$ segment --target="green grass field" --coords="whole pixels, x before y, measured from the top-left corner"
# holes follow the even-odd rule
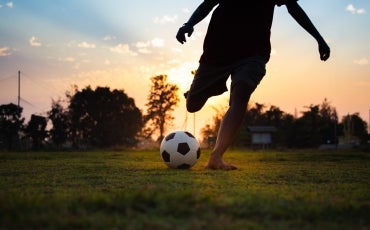
[[[178,170],[168,169],[162,161],[157,151],[52,152],[44,153],[27,152],[23,153],[0,153],[0,229],[171,229],[370,229],[370,154],[356,151],[264,151],[234,150],[226,153],[226,160],[241,167],[235,171],[213,171],[204,169],[204,165],[209,155],[209,151],[203,151],[200,161],[190,170]]]

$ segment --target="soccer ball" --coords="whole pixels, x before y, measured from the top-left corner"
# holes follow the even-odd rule
[[[160,154],[164,162],[169,168],[184,169],[188,169],[195,165],[200,156],[200,144],[192,134],[186,131],[174,131],[166,136],[161,143],[160,148]]]

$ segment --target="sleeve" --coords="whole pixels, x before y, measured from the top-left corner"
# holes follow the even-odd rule
[[[284,5],[290,2],[296,2],[299,0],[275,0],[275,4],[279,6]]]

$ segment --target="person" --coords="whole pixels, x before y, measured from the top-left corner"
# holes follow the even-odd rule
[[[318,48],[321,60],[326,61],[330,55],[330,48],[296,0],[204,0],[196,9],[188,20],[177,32],[176,39],[183,45],[186,41],[186,34],[189,38],[194,30],[194,26],[201,21],[214,9],[203,43],[203,52],[200,58],[198,67],[189,91],[185,94],[187,111],[192,112],[199,111],[210,97],[219,95],[227,91],[226,82],[231,75],[231,85],[229,107],[222,120],[214,148],[206,165],[207,169],[235,170],[237,167],[224,161],[223,156],[227,149],[231,144],[243,120],[246,108],[250,97],[266,73],[265,66],[269,62],[271,49],[270,38],[271,28],[275,6],[285,5],[289,13],[318,43]]]

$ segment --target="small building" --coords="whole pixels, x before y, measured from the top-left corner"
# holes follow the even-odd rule
[[[276,132],[277,131],[276,127],[272,126],[249,126],[248,129],[251,133],[251,144],[253,148],[261,148],[263,149],[271,145],[272,143],[272,133]]]

